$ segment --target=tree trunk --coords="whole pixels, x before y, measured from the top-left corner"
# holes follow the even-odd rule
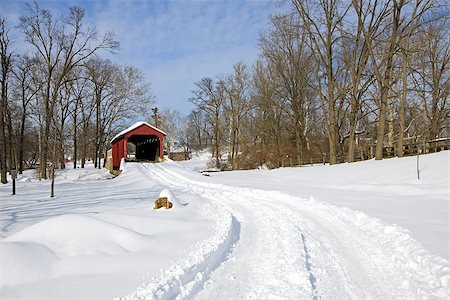
[[[238,169],[238,162],[237,157],[239,146],[239,124],[238,120],[235,124],[235,127],[233,131],[233,145],[232,162],[233,162],[232,166],[233,170]]]
[[[0,17],[0,63],[1,69],[0,80],[1,84],[0,103],[0,129],[1,133],[0,150],[0,182],[6,185],[7,181],[7,169],[8,167],[7,162],[8,158],[7,141],[7,136],[8,132],[5,131],[7,123],[7,107],[8,75],[10,71],[11,64],[11,54],[8,49],[10,44],[9,39],[7,26],[6,19]],[[11,133],[9,131],[9,136]]]
[[[439,99],[439,93],[438,95],[439,88],[436,83],[436,80],[433,80],[433,89],[431,95],[431,115],[430,119],[431,119],[429,130],[429,139],[432,140],[438,138],[439,132],[439,111],[438,107]]]
[[[300,119],[298,109],[298,104],[297,100],[295,100],[296,102],[294,114],[295,131],[296,143],[296,158],[298,162],[302,162],[302,145],[303,147],[302,138],[302,131]]]
[[[45,126],[44,132],[43,133],[41,137],[41,141],[42,145],[41,144],[40,164],[40,168],[39,172],[40,174],[40,178],[45,179],[47,179],[47,169],[48,141],[48,132],[49,132],[48,128],[50,124],[49,121],[48,122]]]
[[[42,160],[42,127],[40,118],[39,116],[39,121],[38,128],[39,126],[38,135],[38,159],[40,163]],[[40,180],[42,179],[40,169],[39,170],[38,175],[38,179]]]
[[[387,109],[388,97],[391,84],[391,75],[392,69],[393,59],[397,45],[397,41],[398,29],[400,22],[400,15],[402,6],[394,7],[393,16],[393,25],[392,33],[390,39],[388,52],[386,54],[386,65],[383,76],[380,81],[381,89],[381,100],[379,112],[379,116],[377,132],[377,139],[375,159],[379,160],[383,159],[384,133],[385,135],[386,109]]]
[[[98,151],[98,161],[97,165],[98,169],[101,169],[102,164],[101,163],[103,148],[101,141],[99,144]]]
[[[385,128],[386,116],[387,104],[386,106],[388,91],[388,87],[387,87],[383,85],[381,88],[381,98],[379,111],[379,115],[377,127],[377,137],[376,144],[375,159],[378,160],[382,160],[383,158],[383,150],[384,142]]]
[[[95,141],[95,146],[94,163],[94,167],[97,168],[97,160],[99,156],[99,150],[100,130],[100,96],[97,91],[96,94],[96,122]]]
[[[328,88],[329,89],[328,94],[328,107],[329,115],[328,134],[330,153],[330,164],[335,164],[337,163],[336,152],[336,127],[335,114],[334,99],[333,82],[330,82]]]
[[[23,165],[24,157],[23,159],[24,151],[24,137],[25,127],[26,115],[24,112],[22,115],[21,121],[21,125],[19,137],[18,153],[19,157],[18,156],[19,170],[19,174],[22,174],[23,172],[24,167]]]
[[[52,122],[53,112],[52,107],[50,102],[51,100],[51,95],[52,73],[52,69],[51,65],[47,65],[48,70],[46,82],[46,88],[44,96],[45,107],[44,130],[41,136],[41,144],[40,163],[39,178],[47,179],[47,173],[48,151],[48,146],[50,130],[51,120]],[[54,92],[54,98],[56,101],[56,95]]]
[[[219,140],[219,116],[216,116],[216,121],[214,133],[215,137],[214,138],[215,142],[214,149],[215,147],[216,167],[218,169],[220,169],[220,159]]]
[[[355,160],[355,147],[356,127],[356,113],[358,113],[354,110],[356,109],[356,105],[352,104],[349,121],[349,138],[348,145],[347,162],[354,162]],[[351,102],[356,101],[354,98]]]
[[[77,150],[78,145],[77,136],[77,105],[75,108],[74,115],[73,134],[74,152],[73,159],[74,165],[74,169],[78,168],[77,167],[77,154],[78,148]]]
[[[60,151],[60,167],[61,169],[65,169],[65,157],[64,140],[64,123],[62,120],[62,124],[60,130],[61,130],[60,135],[59,145]]]
[[[282,155],[281,144],[281,137],[280,130],[277,129],[275,140],[276,140],[276,147],[277,153],[276,164],[277,168],[281,167],[281,159]],[[300,165],[301,163],[299,160],[298,164]],[[264,150],[263,153],[265,152]]]
[[[298,162],[302,161],[302,142],[302,138],[300,133],[299,130],[296,130],[296,157]]]
[[[1,133],[0,154],[0,182],[4,184],[8,183],[7,178],[7,158],[6,139],[5,125],[4,118],[4,110],[5,112],[4,103],[5,100],[2,94],[2,98],[0,100],[0,129]]]
[[[82,170],[83,169],[85,168],[86,156],[87,152],[86,137],[83,137],[82,144],[81,157],[80,162]]]
[[[393,148],[394,146],[394,100],[392,97],[388,100],[389,102],[389,108],[388,131],[388,147]]]
[[[327,29],[326,56],[327,58],[326,65],[328,84],[328,100],[327,98],[328,104],[329,121],[328,128],[328,134],[330,153],[330,164],[337,164],[336,151],[336,127],[335,104],[334,94],[335,88],[335,78],[333,72],[333,56],[332,41],[333,39],[331,29],[331,19],[327,14]]]
[[[56,129],[55,127],[53,138],[54,136],[53,147],[52,159],[51,170],[51,175],[50,173],[51,179],[51,190],[50,197],[52,197],[53,198],[55,194],[54,189],[55,191],[54,185],[55,187],[55,174],[56,156],[57,145],[56,138]]]
[[[404,119],[405,112],[407,93],[407,56],[405,55],[403,56],[402,67],[402,93],[400,101],[399,114],[399,133],[397,145],[397,153],[398,157],[403,157],[404,153],[403,147],[404,147],[403,143],[405,127],[405,117]]]
[[[81,161],[81,168],[85,168],[86,159],[87,153],[87,142],[88,126],[86,122],[87,122],[83,116],[83,127],[82,138],[82,142]]]
[[[103,153],[104,157],[103,163],[102,166],[104,168],[106,168],[106,163],[108,154],[107,153],[108,150],[106,148]],[[160,155],[158,154],[157,154],[158,156]]]
[[[6,109],[6,116],[5,114],[7,129],[7,133],[8,131],[7,137],[8,153],[9,157],[8,158],[8,162],[9,170],[16,170],[17,154],[15,150],[16,150],[14,145],[13,130],[12,123],[10,111],[8,107],[8,103],[6,101],[5,105]]]
[[[434,113],[432,116],[429,132],[429,136],[430,140],[433,140],[437,138],[439,134],[438,122],[438,118],[437,113]]]
[[[230,165],[231,163],[232,169],[234,166],[234,131],[233,133],[234,127],[234,118],[232,110],[231,111],[230,122],[228,130],[228,158]]]

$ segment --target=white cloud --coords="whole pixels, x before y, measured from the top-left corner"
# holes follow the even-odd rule
[[[157,97],[158,105],[175,108],[186,114],[193,107],[186,101],[190,96],[195,82],[206,76],[213,76],[231,71],[233,65],[241,60],[251,64],[257,55],[257,43],[259,32],[267,28],[269,14],[276,14],[276,3],[272,1],[186,1],[164,2],[132,2],[111,1],[95,12],[96,24],[99,31],[111,30],[115,32],[121,44],[121,49],[118,55],[112,58],[113,61],[137,66],[147,75]]]
[[[143,71],[151,83],[161,109],[165,106],[178,109],[183,113],[188,113],[192,106],[187,102],[196,81],[204,77],[230,72],[234,64],[241,60],[251,65],[257,54],[257,43],[259,32],[267,27],[269,15],[276,13],[278,3],[274,0],[246,1],[229,1],[225,0],[215,1],[158,1],[102,0],[97,1],[77,0],[51,1],[39,1],[40,8],[51,9],[56,15],[67,13],[69,5],[79,5],[86,9],[88,26],[96,26],[100,34],[108,31],[114,32],[121,45],[117,55],[104,54],[113,61],[121,64],[134,65]],[[8,14],[15,19],[26,11],[23,1],[11,1],[5,7]]]

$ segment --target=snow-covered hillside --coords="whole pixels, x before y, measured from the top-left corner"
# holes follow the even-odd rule
[[[178,298],[219,299],[409,299],[450,297],[449,228],[449,151],[420,157],[421,179],[417,181],[415,157],[341,165],[213,173],[204,177],[197,171],[206,168],[207,158],[204,154],[188,162],[151,164],[129,163],[119,177],[110,180],[106,174],[92,169],[65,171],[58,176],[55,198],[48,198],[49,183],[32,180],[28,174],[18,181],[17,196],[10,196],[10,185],[0,186],[0,299],[99,299],[119,297],[130,299]],[[153,210],[153,201],[161,192],[173,199],[174,207],[169,210]]]

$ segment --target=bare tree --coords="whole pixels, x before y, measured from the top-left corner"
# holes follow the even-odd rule
[[[33,73],[36,63],[33,59],[26,56],[19,57],[18,63],[14,71],[15,79],[15,95],[17,99],[20,99],[21,114],[20,123],[20,129],[18,139],[18,161],[19,173],[22,174],[24,167],[24,143],[26,123],[29,115],[29,107],[32,100],[42,87],[34,81]]]
[[[100,146],[103,139],[103,132],[100,127],[106,123],[101,118],[101,109],[102,101],[111,97],[112,88],[107,88],[112,86],[114,80],[113,77],[115,72],[117,72],[116,68],[110,61],[96,57],[97,58],[90,59],[86,64],[88,78],[91,82],[93,87],[93,93],[95,105],[95,137],[94,141],[95,145],[94,167],[101,166],[99,161],[101,154]]]
[[[243,123],[242,123],[244,119],[249,113],[252,108],[251,99],[249,94],[250,82],[249,74],[245,65],[241,61],[233,66],[234,73],[227,77],[225,82],[226,100],[224,104],[228,123],[228,142],[229,146],[228,149],[229,159],[232,169],[238,169],[238,165],[237,156],[240,149],[242,136],[241,137]]]
[[[195,95],[189,100],[200,110],[204,111],[207,119],[212,129],[213,152],[213,156],[215,159],[215,166],[220,169],[220,150],[222,137],[221,118],[222,111],[225,99],[225,86],[224,82],[219,80],[216,84],[212,78],[204,78],[200,81],[195,83],[196,89],[191,92]]]
[[[95,115],[96,107],[95,98],[89,88],[86,88],[85,97],[82,97],[79,103],[79,110],[81,119],[80,122],[79,138],[77,138],[77,143],[81,149],[80,150],[80,167],[84,169],[87,160],[91,152],[94,153],[95,145],[92,147],[92,140],[91,135],[95,135],[95,131],[93,129],[95,126],[95,119],[93,122],[91,118]],[[92,155],[91,158],[95,155]]]
[[[411,3],[412,9],[409,15],[409,19],[405,20],[402,30],[402,38],[400,42],[401,62],[401,78],[402,84],[400,102],[398,117],[399,128],[399,132],[397,146],[397,155],[401,158],[403,155],[403,141],[406,127],[405,120],[405,111],[407,103],[408,87],[408,76],[411,71],[410,65],[411,53],[416,50],[411,48],[412,41],[411,39],[417,31],[425,14],[435,5],[435,1],[431,0],[416,0]]]
[[[267,153],[266,148],[275,148],[275,167],[281,167],[281,161],[283,153],[283,131],[287,114],[287,98],[281,90],[281,84],[274,67],[270,63],[266,64],[260,60],[256,64],[255,71],[253,75],[253,89],[252,96],[255,102],[258,134],[262,142],[262,150],[264,157]],[[263,164],[265,161],[261,161]]]
[[[57,103],[55,107],[54,121],[54,125],[58,142],[58,149],[59,165],[61,169],[65,169],[65,165],[66,153],[65,149],[66,147],[66,141],[67,137],[66,126],[72,113],[74,100],[73,88],[74,80],[69,78],[66,79],[64,84],[61,88]]]
[[[385,2],[371,1],[364,2],[353,0],[353,6],[357,14],[358,19],[364,35],[364,39],[368,50],[372,68],[379,87],[379,100],[377,101],[378,109],[377,136],[375,159],[379,160],[383,158],[383,151],[385,131],[386,116],[388,103],[388,98],[392,82],[392,76],[394,56],[398,49],[400,28],[402,20],[401,16],[405,5],[405,1],[389,1]],[[362,12],[370,11],[370,17],[366,19]]]
[[[1,136],[0,145],[0,182],[4,184],[7,183],[7,172],[8,166],[7,162],[8,156],[12,160],[11,145],[11,139],[12,129],[8,106],[8,86],[12,67],[12,63],[11,40],[9,34],[9,27],[5,18],[0,18],[0,60],[1,68],[0,81],[1,87],[0,110],[0,131]],[[10,163],[9,168],[13,167]]]
[[[42,149],[40,157],[40,173],[42,178],[47,178],[47,174],[46,170],[48,153],[48,145],[54,108],[61,88],[64,83],[65,79],[72,69],[80,64],[95,53],[102,49],[110,51],[117,48],[118,44],[111,33],[105,34],[102,38],[98,38],[96,30],[92,28],[85,28],[83,23],[85,12],[81,7],[70,7],[68,15],[55,19],[48,10],[41,10],[36,2],[32,4],[28,5],[29,15],[21,17],[21,22],[20,26],[25,36],[26,41],[34,48],[45,68],[43,75],[45,84],[43,90],[44,124],[42,133],[41,144]]]
[[[336,152],[337,135],[336,130],[336,96],[337,74],[339,70],[336,59],[336,54],[337,42],[340,37],[340,29],[342,22],[348,11],[348,6],[340,0],[308,1],[296,0],[292,0],[297,13],[302,21],[304,27],[308,34],[308,40],[311,50],[314,54],[318,63],[317,73],[317,87],[321,101],[324,114],[324,119],[327,129],[330,153],[330,163],[334,165],[337,161]]]
[[[310,78],[313,72],[313,59],[310,51],[308,51],[306,42],[307,36],[307,32],[295,15],[287,15],[272,18],[273,30],[269,35],[261,37],[260,44],[263,54],[271,63],[278,74],[282,85],[288,100],[289,114],[291,120],[291,124],[295,137],[295,145],[297,161],[300,164],[302,160],[302,153],[309,129],[310,113],[309,109],[313,101],[314,96],[312,95],[310,86]]]
[[[193,110],[188,116],[188,122],[189,126],[188,127],[189,133],[191,137],[191,144],[198,150],[202,148],[202,146],[207,147],[208,143],[208,140],[206,136],[206,128],[207,124],[205,119],[204,112],[200,110]]]
[[[350,105],[350,111],[348,115],[349,126],[348,131],[348,138],[347,161],[350,162],[355,162],[355,145],[357,133],[361,133],[363,131],[358,130],[358,121],[361,116],[362,103],[364,99],[364,95],[373,82],[373,76],[368,69],[369,63],[369,52],[366,44],[364,40],[364,36],[362,30],[362,26],[363,22],[358,22],[356,26],[350,27],[343,35],[343,64],[349,75],[348,97]],[[362,7],[358,7],[356,14],[360,16],[363,20],[367,19],[369,12],[365,11],[362,11]]]
[[[73,70],[79,74],[74,77],[78,78],[72,82],[71,86],[71,92],[73,95],[72,124],[73,126],[73,157],[74,169],[78,168],[77,167],[78,153],[78,144],[79,126],[83,124],[83,118],[81,121],[79,117],[81,113],[83,115],[82,109],[83,105],[83,101],[88,101],[88,94],[87,90],[89,79],[85,76],[83,76],[83,68],[78,68]]]
[[[373,141],[375,141],[375,159],[382,159],[385,145],[391,151],[397,146],[397,154],[402,157],[404,135],[413,136],[425,135],[432,140],[450,133],[450,110],[448,105],[450,44],[445,30],[448,26],[448,19],[440,17],[447,12],[435,4],[439,0],[399,0],[389,1],[367,0],[291,0],[292,7],[282,15],[272,18],[271,27],[260,38],[260,57],[254,67],[250,94],[255,107],[244,120],[251,126],[244,126],[246,136],[251,137],[246,142],[246,160],[255,149],[262,164],[264,159],[278,166],[285,165],[285,159],[295,157],[301,162],[303,154],[312,158],[318,152],[324,155],[329,149],[329,160],[331,164],[346,160],[353,163],[359,149],[361,158],[373,157]],[[213,141],[222,141],[214,131],[214,124],[220,127],[224,120],[228,126],[229,158],[234,168],[235,122],[231,93],[233,85],[229,76],[216,82],[209,78],[197,83],[197,88],[191,101],[207,116],[210,125],[209,132]],[[213,103],[224,89],[226,93],[226,102]],[[200,141],[200,130],[196,130],[196,139]],[[215,147],[214,156],[219,156]]]
[[[448,134],[450,123],[450,105],[449,101],[450,85],[450,41],[447,30],[448,24],[448,20],[443,20],[435,24],[431,24],[427,25],[417,38],[419,50],[414,58],[416,65],[413,78],[415,91],[422,103],[423,114],[427,125],[427,137],[432,140],[439,138],[441,133],[446,129]]]

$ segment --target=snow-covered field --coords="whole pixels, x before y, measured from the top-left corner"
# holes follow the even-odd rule
[[[420,180],[417,180],[417,174],[416,170],[417,162],[416,157],[397,158],[380,161],[373,160],[348,164],[342,164],[331,166],[316,165],[312,167],[306,166],[299,168],[283,168],[271,170],[259,170],[210,173],[207,182],[222,183],[232,186],[268,190],[279,190],[294,196],[300,196],[306,198],[313,197],[317,200],[361,211],[379,219],[388,224],[396,224],[410,231],[413,237],[432,251],[450,260],[450,150],[438,153],[423,156],[419,158]],[[185,168],[198,171],[204,170],[208,157],[203,153],[192,160],[178,163]]]
[[[28,172],[17,181],[17,196],[10,196],[11,184],[0,186],[0,299],[100,299],[120,297],[127,299],[182,298],[211,299],[434,299],[450,297],[449,161],[450,151],[420,157],[421,180],[417,180],[415,157],[339,165],[230,172],[215,172],[203,177],[198,171],[205,169],[209,157],[204,153],[190,161],[153,164],[128,163],[121,175],[112,180],[107,173],[92,168],[62,171],[58,174],[55,198],[49,198],[50,182],[39,182]],[[175,202],[172,209],[153,210],[153,202],[162,192]]]

